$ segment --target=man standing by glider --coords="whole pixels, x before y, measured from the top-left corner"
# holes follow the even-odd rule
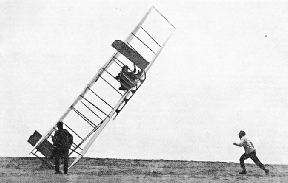
[[[265,167],[260,161],[256,155],[256,150],[254,147],[253,143],[249,140],[247,139],[246,134],[245,132],[241,130],[239,133],[240,143],[238,143],[234,142],[233,145],[241,147],[243,146],[245,151],[245,152],[240,158],[240,164],[242,169],[244,169],[238,174],[247,174],[247,172],[244,164],[244,160],[251,158],[257,166],[258,166],[263,170],[264,170],[266,175],[270,174],[269,173],[269,170],[265,168]]]
[[[52,138],[54,148],[53,155],[55,159],[55,174],[61,174],[61,172],[59,169],[59,159],[62,158],[64,159],[64,174],[67,174],[68,172],[69,151],[69,150],[73,142],[73,136],[65,129],[63,129],[63,122],[58,122],[57,125],[58,130],[57,130]]]

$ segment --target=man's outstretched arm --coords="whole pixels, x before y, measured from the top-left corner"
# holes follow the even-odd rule
[[[242,147],[243,145],[241,142],[239,143],[234,142],[233,145],[237,146]]]

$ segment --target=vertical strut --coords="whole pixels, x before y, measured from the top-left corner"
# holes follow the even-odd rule
[[[148,33],[142,26],[141,29],[145,31],[148,36],[160,47],[162,46]]]
[[[80,111],[73,107],[73,109],[76,113],[77,114],[85,121],[92,127],[94,128],[96,125],[84,115],[80,112]]]
[[[111,108],[114,108],[102,98],[98,95],[92,90],[89,88],[88,89],[101,100]]]
[[[144,45],[152,52],[155,54],[156,54],[151,48],[138,37],[133,33],[130,33],[135,37]]]
[[[65,126],[69,129],[77,136],[81,139],[84,140],[80,137],[82,136],[80,136],[73,130],[67,125],[64,123]]]
[[[117,65],[120,66],[122,68],[122,66],[126,65],[117,58],[115,57],[113,59]],[[122,64],[122,66],[118,62],[120,62]],[[116,60],[115,60],[116,59]],[[117,60],[117,61],[116,60]]]
[[[100,111],[102,113],[107,116],[109,116],[107,114],[94,104],[84,97],[82,98],[85,100],[89,103],[94,107]],[[96,126],[96,125],[95,124],[95,126]]]
[[[164,16],[153,6],[153,7],[165,20],[175,29],[177,28]]]
[[[81,101],[82,104],[96,116],[101,120],[102,120],[100,116],[98,115],[84,103]],[[95,124],[95,126],[96,126],[96,125]]]
[[[111,87],[116,91],[118,92],[116,93],[119,93],[122,97],[123,95],[113,86],[105,79],[101,76],[99,77],[104,81]]]

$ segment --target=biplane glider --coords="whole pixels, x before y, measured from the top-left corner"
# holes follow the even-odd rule
[[[154,7],[152,6],[139,23],[124,41],[116,40],[112,43],[112,47],[116,49],[116,53],[112,56],[96,74],[81,93],[67,110],[53,126],[43,135],[36,131],[30,137],[28,141],[34,148],[30,153],[37,157],[50,168],[54,167],[52,152],[53,152],[52,137],[56,129],[56,124],[60,121],[64,122],[65,127],[74,137],[74,141],[69,152],[69,157],[76,157],[69,167],[70,168],[78,162],[81,157],[83,157],[98,136],[111,119],[114,120],[145,81],[148,71],[162,50],[176,28]],[[80,123],[81,128],[78,127]]]

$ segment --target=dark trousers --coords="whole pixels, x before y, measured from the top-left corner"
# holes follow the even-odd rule
[[[63,158],[64,160],[64,173],[67,174],[68,172],[68,168],[69,154],[68,156],[69,152],[69,149],[55,149],[54,151],[54,155],[53,153],[55,160],[55,170],[56,172],[60,172],[59,166],[60,164],[59,165],[60,158]]]
[[[262,170],[266,170],[264,165],[261,163],[256,154],[256,151],[254,151],[248,154],[244,153],[240,158],[240,164],[242,169],[245,170],[247,169],[245,169],[244,160],[245,160],[249,158],[251,158],[257,166],[261,168]]]

